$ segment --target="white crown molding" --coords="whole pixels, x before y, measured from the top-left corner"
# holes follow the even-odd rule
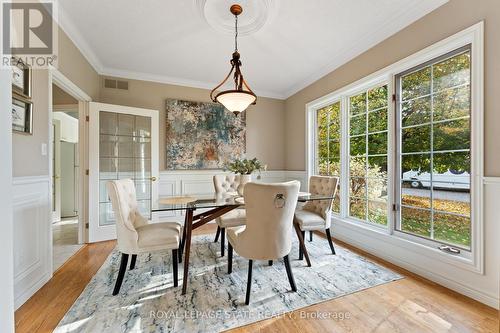
[[[88,43],[80,32],[75,26],[69,18],[64,9],[59,3],[58,6],[58,15],[54,18],[58,24],[60,29],[62,29],[73,43],[77,49],[81,52],[84,57],[94,69],[98,74],[102,71],[104,67],[102,63],[99,58],[89,45]]]
[[[302,81],[294,84],[283,93],[288,98],[322,78],[361,54],[418,20],[427,14],[448,2],[450,0],[437,0],[433,2],[420,1],[416,7],[410,9],[406,8],[398,12],[390,19],[388,19],[386,24],[377,29],[372,30],[371,33],[366,34],[364,38],[355,43],[355,45],[349,48],[346,48],[340,52],[340,56],[336,57],[332,62],[322,67],[323,68],[312,74]]]
[[[59,26],[82,54],[89,63],[99,75],[134,80],[139,80],[196,88],[212,90],[218,83],[198,81],[174,77],[143,72],[139,72],[122,69],[113,68],[104,66],[96,54],[89,45],[80,32],[74,25],[60,4],[58,10],[58,15],[55,19]],[[253,90],[258,96],[284,100],[287,96],[277,92],[271,91],[267,91]]]
[[[126,79],[147,81],[173,85],[204,89],[212,90],[218,83],[198,81],[167,76],[141,72],[138,72],[120,69],[106,68],[99,72],[100,75]],[[286,99],[286,96],[277,92],[268,91],[254,90],[258,97],[265,97],[283,100]]]
[[[340,52],[340,56],[335,57],[335,60],[320,69],[306,78],[294,84],[289,88],[279,92],[275,91],[262,91],[255,89],[254,91],[258,96],[284,100],[290,97],[333,71],[372,47],[406,27],[437,8],[448,2],[450,0],[436,0],[433,2],[425,1],[421,1],[414,7],[410,9],[406,8],[393,15],[391,19],[387,20],[387,24],[373,30],[360,40],[353,46],[345,49]],[[122,69],[113,68],[104,66],[97,55],[91,48],[80,32],[69,19],[61,5],[59,8],[59,14],[56,20],[60,26],[99,75],[116,77],[126,79],[140,80],[195,88],[206,89],[212,89],[217,83],[193,80],[143,72],[139,72]]]

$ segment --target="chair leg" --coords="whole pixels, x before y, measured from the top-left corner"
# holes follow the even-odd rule
[[[287,274],[292,291],[296,292],[297,290],[293,275],[290,264],[289,257],[287,254],[284,258],[284,261]]]
[[[133,270],[135,267],[137,256],[135,253],[133,256],[132,254],[130,266],[130,270]]]
[[[173,274],[174,286],[175,287],[179,286],[178,285],[178,251],[177,249],[173,249],[172,252]]]
[[[220,232],[221,230],[219,226],[217,226],[217,229],[214,241],[214,243],[218,242],[219,236],[220,236]]]
[[[230,274],[232,273],[232,269],[233,253],[233,248],[230,242],[228,242],[228,274]]]
[[[329,244],[330,247],[333,255],[335,255],[336,254],[332,240],[330,230],[329,228],[325,230],[326,232],[327,237]]]
[[[311,231],[313,230],[309,231],[309,241],[312,242],[313,240],[313,231]]]
[[[253,260],[249,260],[248,275],[247,286],[245,304],[248,305],[249,305],[250,299],[251,288],[252,276],[252,272]]]
[[[224,257],[225,253],[225,228],[221,228],[220,236],[221,238],[221,257]]]
[[[301,247],[299,247],[299,260],[303,260],[303,252]],[[304,245],[305,243],[305,231],[301,231],[302,235],[302,237],[304,240]]]
[[[273,260],[269,260],[268,263],[269,266],[272,266],[273,264]]]
[[[129,255],[124,253],[122,253],[120,265],[117,278],[114,289],[112,295],[114,296],[118,294],[120,290],[126,270],[128,262],[128,259]]]

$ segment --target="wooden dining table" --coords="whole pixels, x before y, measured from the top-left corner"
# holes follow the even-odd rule
[[[198,195],[176,196],[161,197],[152,207],[152,213],[171,211],[183,211],[185,214],[185,220],[179,250],[179,261],[184,260],[184,268],[182,290],[182,295],[186,294],[189,272],[189,266],[192,235],[192,231],[221,216],[234,209],[244,206],[243,198],[236,195],[227,194],[222,196],[210,195]],[[303,236],[299,226],[295,222],[293,225],[302,251],[308,267],[312,265],[305,245]],[[334,198],[326,195],[318,195],[299,193],[298,202],[304,202],[316,200],[330,200]]]

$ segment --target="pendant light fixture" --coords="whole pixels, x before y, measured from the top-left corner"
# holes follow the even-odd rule
[[[242,12],[243,10],[241,6],[237,4],[233,4],[230,8],[230,12],[235,16],[235,51],[233,52],[231,62],[230,60],[231,67],[230,71],[223,81],[210,92],[210,97],[213,101],[221,104],[236,115],[241,112],[247,109],[249,105],[256,104],[257,97],[249,87],[244,79],[240,69],[241,64],[237,41],[238,33],[238,17]],[[228,79],[233,72],[234,71],[233,77],[235,88],[230,90],[226,90],[215,94],[216,90],[222,86]]]

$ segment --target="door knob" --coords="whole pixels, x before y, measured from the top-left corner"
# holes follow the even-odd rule
[[[154,177],[149,178],[152,180],[150,181],[154,181],[153,182],[157,180],[157,178],[153,176]]]

